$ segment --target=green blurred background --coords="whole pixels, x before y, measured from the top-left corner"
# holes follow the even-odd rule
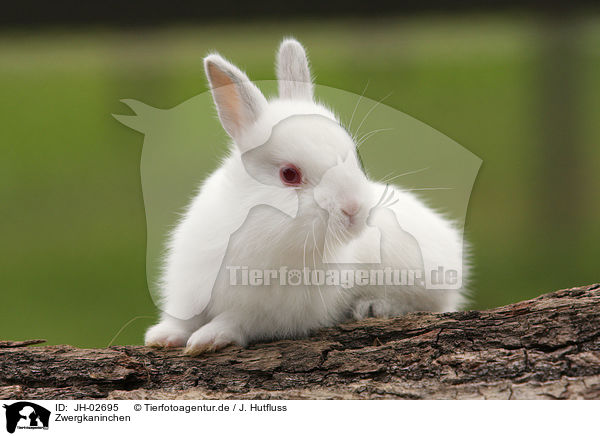
[[[145,330],[157,314],[147,289],[145,269],[146,228],[139,167],[143,136],[117,122],[110,114],[128,112],[118,100],[129,97],[159,108],[170,108],[206,90],[201,58],[210,50],[217,50],[244,68],[255,81],[273,79],[274,50],[283,36],[294,35],[308,47],[317,83],[362,94],[376,101],[391,93],[384,102],[436,128],[484,160],[473,191],[465,230],[474,254],[473,308],[482,309],[510,303],[553,290],[600,281],[600,15],[592,13],[553,18],[524,13],[464,14],[389,18],[283,21],[137,28],[133,30],[95,28],[28,30],[11,29],[0,32],[0,207],[2,295],[0,305],[0,339],[46,338],[50,344],[65,343],[89,347],[105,347],[127,322],[114,344],[140,344]],[[208,168],[218,165],[213,146],[198,144],[206,149]]]

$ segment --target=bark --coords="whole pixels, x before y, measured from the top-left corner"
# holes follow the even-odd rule
[[[416,313],[392,319],[368,319],[323,330],[309,338],[256,344],[244,349],[232,346],[218,352],[194,358],[183,356],[180,349],[159,350],[138,346],[114,346],[107,349],[80,349],[65,345],[27,347],[37,341],[0,342],[0,398],[9,399],[193,399],[366,399],[383,398],[438,399],[497,398],[507,399],[578,398],[600,399],[600,284],[553,292],[534,299],[491,310],[440,314]]]

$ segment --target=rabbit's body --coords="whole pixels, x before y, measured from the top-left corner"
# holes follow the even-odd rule
[[[462,272],[464,283],[463,243],[461,234],[452,223],[428,207],[412,193],[403,191],[396,187],[390,187],[397,202],[386,209],[373,211],[370,225],[380,229],[381,239],[373,239],[366,233],[349,242],[344,250],[352,255],[352,261],[359,266],[367,262],[378,249],[381,254],[380,268],[390,267],[396,270],[421,271],[427,275],[427,265],[440,266]],[[361,288],[354,288],[354,303],[353,313],[356,318],[361,318],[371,314],[377,316],[391,316],[417,311],[447,312],[456,310],[466,304],[464,290],[426,289],[427,282],[418,283],[412,285],[390,286],[365,286]],[[386,188],[382,183],[371,182],[372,192],[372,199],[378,199]]]
[[[381,257],[381,265],[401,269],[422,269],[424,265],[462,266],[462,242],[460,233],[446,220],[424,205],[412,193],[393,190],[396,203],[385,209],[372,209],[388,188],[369,180],[361,170],[353,141],[330,111],[313,100],[308,65],[303,49],[296,41],[283,42],[279,55],[280,98],[268,102],[242,72],[216,54],[206,58],[205,64],[221,122],[236,144],[220,168],[206,180],[171,236],[161,285],[163,293],[161,322],[147,331],[146,344],[163,346],[187,346],[187,352],[193,354],[235,343],[242,345],[261,339],[303,336],[317,328],[335,324],[349,317],[390,316],[417,310],[444,311],[456,310],[461,301],[461,291],[438,291],[425,289],[425,284],[355,286],[347,289],[331,284],[291,286],[280,283],[280,277],[260,286],[232,284],[232,272],[245,268],[265,271],[328,270],[336,258],[352,260],[345,268],[362,268],[375,257]],[[367,229],[367,218],[372,229],[377,228],[382,238],[376,238]]]
[[[322,287],[320,292],[308,292],[303,288],[291,290],[276,283],[269,287],[229,286],[229,271],[222,265],[225,257],[229,266],[243,266],[253,269],[303,268],[305,260],[304,247],[305,238],[296,240],[301,250],[290,249],[298,235],[298,223],[277,208],[256,202],[256,193],[265,190],[270,195],[281,195],[280,202],[289,202],[292,209],[297,201],[295,196],[259,183],[244,170],[239,153],[235,150],[221,168],[208,179],[173,235],[163,281],[163,288],[170,291],[164,294],[164,311],[174,317],[189,320],[182,323],[170,317],[174,323],[184,325],[186,332],[177,344],[184,345],[190,333],[216,317],[228,315],[236,329],[236,341],[243,344],[253,339],[302,335],[317,327],[328,325],[341,317],[340,292],[336,287]],[[312,253],[316,244],[312,239],[307,244],[310,267],[313,267]],[[227,212],[219,217],[204,212],[216,208]],[[315,234],[315,240],[323,241],[323,234]],[[232,235],[224,240],[223,234]]]

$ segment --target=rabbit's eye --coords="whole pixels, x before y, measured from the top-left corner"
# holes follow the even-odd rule
[[[280,178],[282,182],[286,185],[291,186],[296,186],[302,184],[302,177],[301,173],[299,169],[293,165],[289,164],[281,167],[280,172]]]

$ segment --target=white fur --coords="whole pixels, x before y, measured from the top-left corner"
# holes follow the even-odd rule
[[[462,291],[429,291],[420,286],[357,287],[347,290],[334,286],[306,286],[295,288],[280,286],[238,287],[229,285],[229,273],[222,268],[224,264],[272,269],[287,268],[327,268],[322,257],[324,250],[333,256],[364,263],[381,254],[386,264],[398,268],[413,268],[418,260],[409,248],[417,238],[426,264],[462,266],[462,237],[451,223],[427,207],[411,194],[395,188],[393,214],[373,209],[385,189],[383,185],[370,181],[360,169],[354,143],[331,111],[313,100],[313,90],[305,52],[297,41],[285,39],[279,51],[277,69],[280,82],[280,98],[268,102],[242,72],[218,55],[212,54],[204,60],[222,125],[233,138],[235,146],[220,168],[205,181],[169,240],[162,281],[162,320],[146,332],[146,344],[160,346],[186,346],[189,354],[217,349],[231,343],[245,345],[255,340],[303,336],[317,328],[335,324],[349,317],[390,316],[417,310],[455,311],[462,301]],[[302,170],[306,183],[300,188],[284,187],[279,179],[279,166],[290,162]],[[380,241],[367,231],[367,222],[387,237]],[[225,93],[215,90],[215,82],[234,87]],[[352,210],[353,215],[344,214],[342,210]]]

